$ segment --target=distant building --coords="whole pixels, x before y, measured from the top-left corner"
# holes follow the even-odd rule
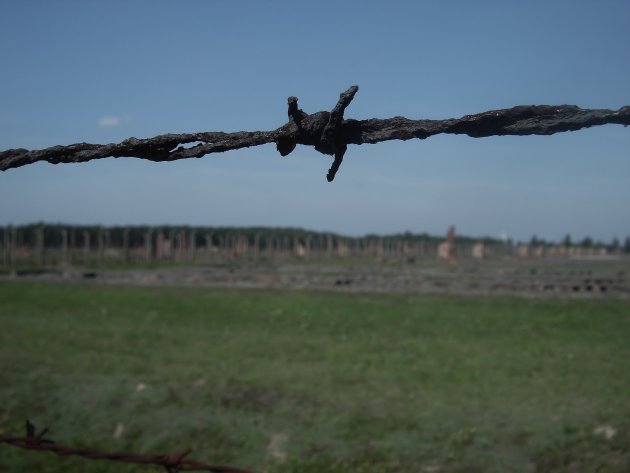
[[[486,257],[486,246],[484,242],[483,241],[479,241],[474,244],[472,248],[472,255],[473,259],[482,260]]]
[[[438,259],[448,261],[455,261],[455,243],[454,245],[455,237],[455,227],[451,225],[448,230],[447,235],[445,241],[439,244],[438,249]]]

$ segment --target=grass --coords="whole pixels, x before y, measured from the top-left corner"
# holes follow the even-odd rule
[[[60,443],[118,451],[170,453],[192,447],[194,460],[271,472],[594,472],[627,472],[630,465],[630,304],[622,301],[585,301],[447,298],[413,296],[210,290],[191,288],[142,288],[17,282],[0,284],[0,435],[22,435],[25,418],[51,429],[50,437]],[[0,445],[0,471],[153,472],[156,468],[60,457]]]

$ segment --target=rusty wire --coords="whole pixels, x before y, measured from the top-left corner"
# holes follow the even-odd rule
[[[225,466],[209,465],[184,458],[193,451],[189,449],[181,453],[168,455],[146,455],[131,453],[117,453],[105,452],[92,449],[63,446],[43,437],[49,432],[47,428],[36,434],[35,427],[30,421],[26,421],[26,437],[18,437],[0,436],[0,442],[21,448],[40,451],[47,451],[62,456],[78,456],[92,460],[106,460],[139,464],[152,464],[164,467],[168,473],[178,473],[182,471],[209,471],[217,473],[252,473],[246,470]]]

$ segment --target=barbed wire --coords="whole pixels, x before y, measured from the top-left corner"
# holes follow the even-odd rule
[[[63,163],[77,163],[109,157],[133,157],[158,162],[200,157],[211,154],[274,143],[281,156],[288,156],[298,144],[313,147],[322,154],[334,156],[334,160],[327,174],[327,181],[333,181],[349,145],[373,144],[391,140],[425,139],[436,134],[464,134],[476,138],[509,135],[548,135],[608,124],[630,125],[630,105],[617,110],[599,109],[583,109],[573,105],[523,105],[501,110],[492,110],[462,117],[439,120],[426,119],[414,120],[399,116],[393,118],[360,120],[344,119],[344,113],[358,90],[358,86],[354,85],[341,94],[336,106],[330,111],[322,111],[309,114],[298,108],[298,97],[288,97],[288,122],[277,129],[269,131],[205,132],[161,135],[145,139],[129,138],[119,143],[102,144],[78,143],[65,146],[59,145],[40,150],[12,149],[0,151],[0,171],[44,161],[54,164]]]
[[[107,452],[92,449],[63,446],[45,437],[49,430],[45,428],[37,434],[35,427],[31,422],[26,421],[26,437],[20,437],[0,436],[0,443],[6,444],[25,449],[51,452],[61,456],[79,456],[91,460],[106,460],[138,464],[155,465],[161,466],[166,469],[167,473],[178,473],[182,471],[209,471],[217,473],[252,473],[248,471],[228,466],[210,465],[184,458],[192,452],[190,448],[180,453],[167,455],[147,455],[131,453]]]

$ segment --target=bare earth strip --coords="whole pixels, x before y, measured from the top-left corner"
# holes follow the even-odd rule
[[[256,262],[226,262],[214,264],[125,270],[68,268],[43,271],[24,271],[1,276],[2,280],[17,279],[24,280],[79,281],[142,286],[195,286],[219,288],[286,289],[372,293],[404,293],[475,296],[509,296],[541,298],[604,298],[630,299],[630,261],[621,259],[601,261],[567,260],[551,261],[500,261],[477,263],[440,264],[434,261],[426,261],[402,263],[346,262],[339,264],[334,262],[318,263],[302,261]]]

